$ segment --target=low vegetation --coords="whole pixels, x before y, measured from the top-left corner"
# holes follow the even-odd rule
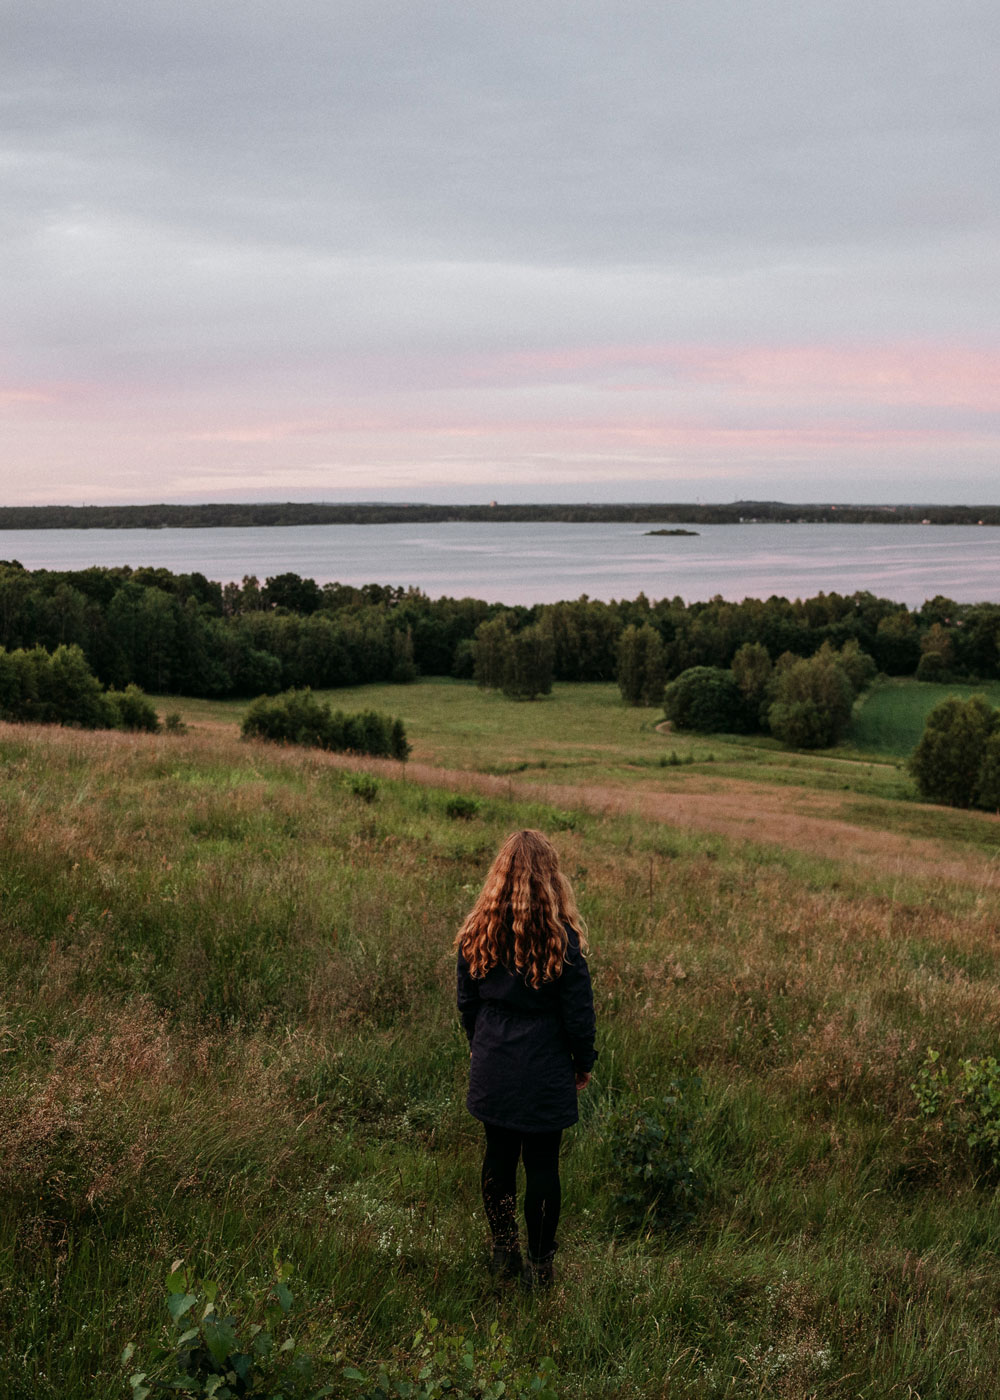
[[[290,691],[276,697],[262,696],[250,705],[242,721],[241,732],[244,738],[257,738],[279,743],[289,743],[339,752],[346,752],[405,761],[411,750],[402,720],[370,710],[351,715],[332,710],[329,704],[318,699],[308,690]]]
[[[773,739],[661,736],[649,711],[624,708],[613,686],[564,686],[531,708],[468,684],[440,682],[351,695],[368,708],[400,695],[415,755],[407,770],[305,748],[240,743],[240,704],[182,701],[175,708],[187,734],[132,734],[22,725],[0,726],[0,971],[4,989],[0,1042],[0,1392],[14,1400],[103,1400],[165,1377],[185,1346],[209,1390],[204,1281],[239,1325],[222,1362],[244,1365],[244,1323],[271,1335],[275,1376],[289,1396],[294,1356],[310,1357],[312,1395],[461,1394],[460,1381],[562,1397],[925,1397],[982,1400],[1000,1367],[995,1256],[1000,1219],[993,1169],[1000,964],[993,888],[998,825],[987,814],[922,808],[897,764],[782,753]],[[451,939],[503,835],[522,824],[553,834],[589,922],[601,1055],[567,1144],[558,1285],[551,1299],[526,1299],[488,1284],[478,1179],[480,1132],[463,1107],[467,1054],[454,1012]],[[677,815],[687,797],[736,804],[742,790],[751,842],[700,829]],[[908,852],[847,814],[864,803],[881,828],[897,813],[928,824]],[[814,849],[788,842],[784,807],[803,801],[827,815]],[[172,1321],[164,1288],[176,1260],[198,1301]],[[427,767],[432,762],[481,770],[475,800]],[[542,763],[558,764],[559,793],[536,793]],[[269,1321],[281,1280],[295,1300],[286,1320]]]

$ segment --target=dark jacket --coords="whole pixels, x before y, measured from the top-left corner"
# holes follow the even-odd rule
[[[594,1006],[589,971],[576,931],[567,925],[568,945],[562,975],[534,990],[520,972],[500,964],[480,979],[472,977],[465,957],[459,953],[457,978],[458,1008],[472,1050],[467,1108],[479,1120],[521,1132],[545,1132],[568,1127],[578,1119],[575,1073],[589,1073],[596,1059]]]

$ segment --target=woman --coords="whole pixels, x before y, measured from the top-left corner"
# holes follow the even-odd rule
[[[510,835],[493,863],[480,894],[455,939],[458,956],[458,1009],[470,1044],[471,1060],[467,1107],[484,1125],[486,1144],[482,1170],[482,1198],[494,1241],[490,1272],[501,1279],[521,1277],[528,1287],[551,1287],[561,1198],[558,1159],[562,1131],[578,1120],[577,1095],[588,1084],[596,1057],[594,1008],[581,921],[569,883],[560,871],[555,849],[541,832],[526,829]],[[523,1160],[526,1178],[525,1211],[529,1264],[522,1264],[516,1215],[516,1175],[519,1158]]]

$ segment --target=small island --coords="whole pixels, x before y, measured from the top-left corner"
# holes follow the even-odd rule
[[[646,536],[698,536],[700,532],[695,531],[682,528],[673,528],[671,529],[662,529],[652,530],[644,532]]]

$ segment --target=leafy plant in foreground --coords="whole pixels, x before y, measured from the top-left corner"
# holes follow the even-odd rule
[[[291,1268],[276,1261],[274,1281],[263,1291],[246,1293],[223,1308],[217,1281],[197,1278],[178,1261],[167,1278],[167,1304],[170,1320],[167,1337],[156,1347],[148,1369],[132,1372],[128,1379],[134,1400],[165,1392],[214,1400],[306,1400],[318,1400],[333,1393],[329,1384],[316,1389],[311,1357],[299,1350],[287,1324],[293,1301],[287,1282]],[[126,1368],[132,1364],[137,1348],[129,1342],[120,1359]]]
[[[317,1377],[312,1358],[299,1348],[288,1323],[293,1301],[287,1282],[292,1268],[275,1260],[275,1280],[262,1291],[248,1291],[224,1309],[217,1281],[197,1278],[178,1261],[167,1278],[168,1336],[156,1346],[149,1367],[127,1376],[134,1400],[165,1393],[211,1400],[318,1400],[335,1395],[362,1400],[537,1400],[559,1400],[553,1382],[555,1363],[548,1357],[526,1367],[516,1361],[511,1343],[494,1321],[482,1341],[462,1329],[445,1328],[427,1311],[409,1347],[397,1349],[391,1361],[377,1364],[370,1373],[352,1365],[344,1366],[342,1351],[329,1359],[326,1377]],[[131,1343],[124,1348],[120,1360],[127,1371],[133,1364],[137,1348]]]
[[[1000,1171],[1000,1063],[992,1056],[961,1060],[953,1074],[941,1063],[939,1051],[929,1048],[916,1080],[911,1087],[926,1128],[942,1135],[953,1149],[963,1143],[974,1162],[992,1178]]]
[[[425,1313],[422,1326],[415,1335],[410,1349],[370,1375],[352,1366],[343,1371],[344,1378],[356,1388],[357,1400],[442,1400],[539,1400],[558,1400],[553,1384],[554,1360],[545,1357],[528,1369],[517,1367],[509,1339],[501,1334],[497,1322],[492,1322],[485,1341],[477,1346],[475,1339],[461,1329],[443,1329],[436,1318]]]
[[[694,1128],[702,1113],[697,1080],[672,1081],[665,1095],[620,1110],[611,1124],[610,1143],[612,1159],[621,1175],[620,1185],[612,1191],[612,1200],[618,1219],[632,1228],[667,1229],[689,1223],[703,1195],[703,1185],[691,1161]]]

